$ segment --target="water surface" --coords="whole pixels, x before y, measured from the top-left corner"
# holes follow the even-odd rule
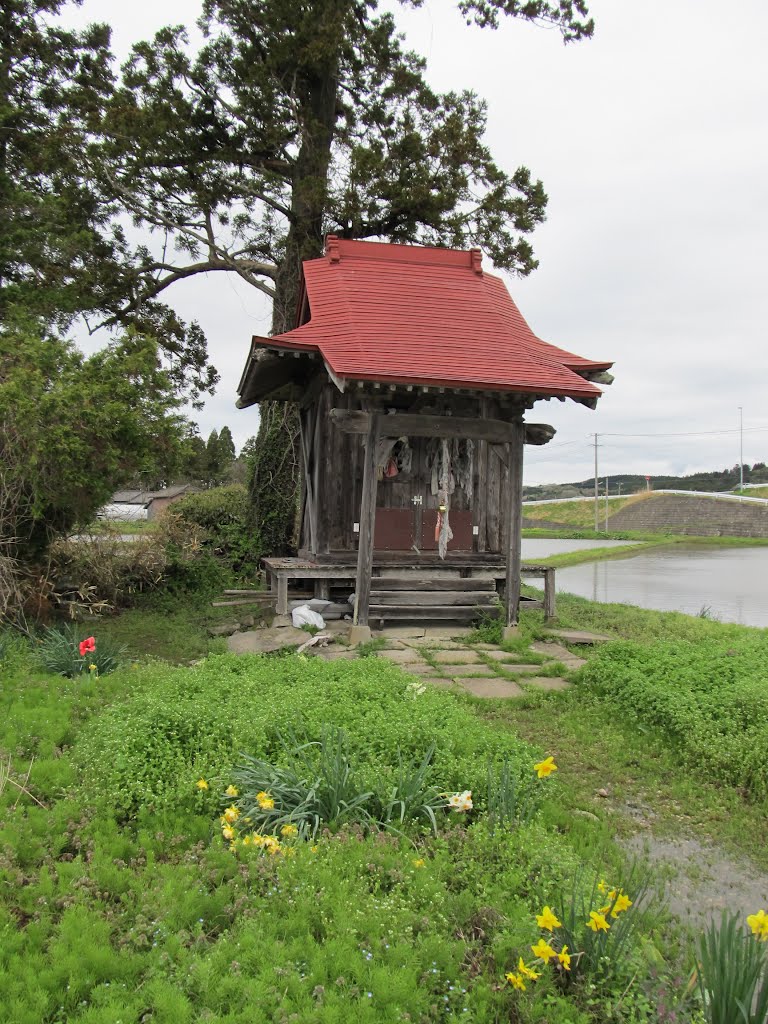
[[[523,561],[534,563],[538,560],[558,554],[597,548],[616,547],[638,543],[634,541],[618,540],[543,538],[522,538],[522,557]]]
[[[587,563],[556,570],[557,590],[575,594],[594,601],[635,605],[644,608],[698,615],[706,608],[708,614],[721,621],[768,628],[768,547],[718,548],[693,545],[676,545],[637,554],[631,557]]]

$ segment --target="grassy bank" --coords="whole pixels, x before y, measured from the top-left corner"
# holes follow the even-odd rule
[[[646,1019],[647,990],[628,991],[654,948],[653,921],[635,909],[619,922],[609,940],[626,932],[622,956],[611,960],[608,938],[565,970],[535,961],[530,949],[543,935],[535,919],[546,903],[564,918],[576,898],[579,947],[591,942],[585,923],[598,870],[636,896],[640,882],[627,873],[617,850],[605,847],[600,829],[577,827],[569,835],[557,827],[562,783],[536,776],[533,767],[549,750],[522,740],[505,725],[487,721],[464,699],[438,690],[416,691],[409,677],[382,659],[331,664],[299,658],[213,657],[194,669],[147,663],[97,679],[68,680],[36,673],[27,648],[6,646],[0,747],[11,757],[0,826],[0,1019],[20,1024],[138,1024],[142,1022],[274,1022],[507,1020],[572,1024]],[[309,839],[278,831],[276,852],[224,835],[217,816],[247,792],[224,794],[244,749],[285,773],[297,767],[292,745],[321,740],[330,723],[344,730],[344,751],[309,759],[339,799]],[[504,981],[522,958],[542,975],[522,992]],[[475,804],[469,813],[451,813],[443,794],[471,789]],[[279,807],[291,794],[276,780],[270,788]],[[417,769],[432,751],[428,780]],[[370,817],[348,813],[361,801]],[[420,811],[427,803],[434,808],[434,822]]]
[[[594,528],[594,502],[589,499],[579,501],[566,501],[523,506],[523,515],[538,520],[549,520],[578,528],[589,529]],[[632,500],[642,499],[645,495],[629,495],[622,497],[615,497],[609,498],[609,515],[617,512]],[[605,498],[601,495],[599,501],[599,512],[600,522],[604,520],[605,508]]]
[[[589,530],[549,531],[541,529],[523,530],[523,536],[527,538],[562,539],[622,540],[632,542],[616,547],[599,547],[553,555],[537,559],[537,563],[561,568],[593,561],[631,557],[645,550],[657,547],[677,545],[693,545],[705,547],[755,547],[768,546],[768,539],[762,538],[728,537],[704,537],[669,534],[658,534],[639,532],[596,533]]]
[[[756,838],[764,828],[768,641],[766,632],[679,615],[592,603],[561,595],[558,625],[595,629],[617,639],[587,654],[568,691],[490,702],[418,685],[395,665],[378,658],[328,663],[295,655],[269,658],[213,655],[192,668],[141,657],[110,675],[73,680],[40,673],[30,647],[14,639],[0,644],[0,763],[7,766],[0,778],[0,1017],[16,1024],[142,1024],[147,1021],[228,1024],[245,1019],[261,1024],[464,1020],[524,1024],[648,1024],[662,1020],[703,1021],[681,983],[691,966],[690,944],[672,922],[633,907],[600,938],[585,927],[596,881],[605,876],[635,897],[657,876],[634,869],[621,845],[639,830],[676,837],[689,832],[750,856],[756,868],[768,869],[768,854]],[[259,788],[285,810],[313,772],[325,797],[316,829],[297,813],[298,836],[274,827],[276,852],[254,844],[241,822],[259,802],[237,771],[244,752],[262,761]],[[569,966],[535,962],[531,949],[543,935],[535,919],[546,903],[563,922],[573,912],[577,928],[570,949],[585,954]],[[515,650],[546,634],[540,613],[529,613]],[[472,790],[471,812],[447,810],[446,794]],[[560,770],[539,780],[533,766],[550,754]],[[225,836],[218,815],[235,806],[233,835]],[[137,648],[152,613],[133,618]],[[174,657],[182,652],[186,608],[181,608]],[[486,625],[475,640],[499,639],[497,625]],[[343,741],[328,747],[328,726],[343,730]],[[509,972],[527,984],[524,992],[504,980]],[[540,978],[518,974],[520,957]],[[609,944],[622,934],[621,953]],[[561,950],[558,929],[548,937]]]

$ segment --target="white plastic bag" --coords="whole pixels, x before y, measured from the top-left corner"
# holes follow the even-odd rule
[[[293,609],[291,613],[292,621],[294,627],[300,627],[304,625],[310,625],[322,629],[325,627],[325,622],[321,615],[317,612],[312,610],[307,604],[305,604]]]

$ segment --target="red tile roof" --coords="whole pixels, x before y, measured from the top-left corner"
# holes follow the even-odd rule
[[[480,250],[465,251],[339,239],[329,235],[325,257],[304,262],[303,269],[310,314],[308,322],[288,332],[269,338],[254,337],[254,346],[319,352],[335,377],[343,379],[516,391],[594,400],[602,391],[579,375],[608,369],[613,363],[586,359],[542,341],[533,333],[510,296],[502,280],[482,271]]]

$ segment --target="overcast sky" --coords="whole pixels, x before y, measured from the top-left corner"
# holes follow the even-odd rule
[[[553,424],[559,432],[549,447],[527,451],[526,484],[582,479],[593,475],[592,433],[600,435],[600,476],[627,471],[651,474],[721,468],[738,463],[742,406],[744,462],[768,461],[768,124],[768,4],[761,0],[594,0],[589,4],[598,26],[593,40],[564,46],[558,33],[509,20],[496,32],[466,27],[450,0],[430,0],[418,11],[395,9],[410,46],[428,58],[428,78],[439,90],[471,88],[489,101],[488,141],[498,163],[509,172],[523,163],[542,179],[549,195],[548,220],[531,238],[541,266],[526,280],[507,277],[508,288],[537,335],[581,355],[615,360],[615,380],[593,412],[571,402],[539,403],[528,418]],[[235,410],[236,388],[252,334],[268,332],[270,313],[258,292],[222,274],[183,283],[165,295],[184,317],[201,321],[222,383],[197,419],[203,435],[228,423],[238,445],[257,430],[257,412]],[[105,21],[113,25],[115,51],[123,58],[132,43],[173,22],[193,25],[201,6],[194,0],[87,1],[66,15],[69,22]]]

